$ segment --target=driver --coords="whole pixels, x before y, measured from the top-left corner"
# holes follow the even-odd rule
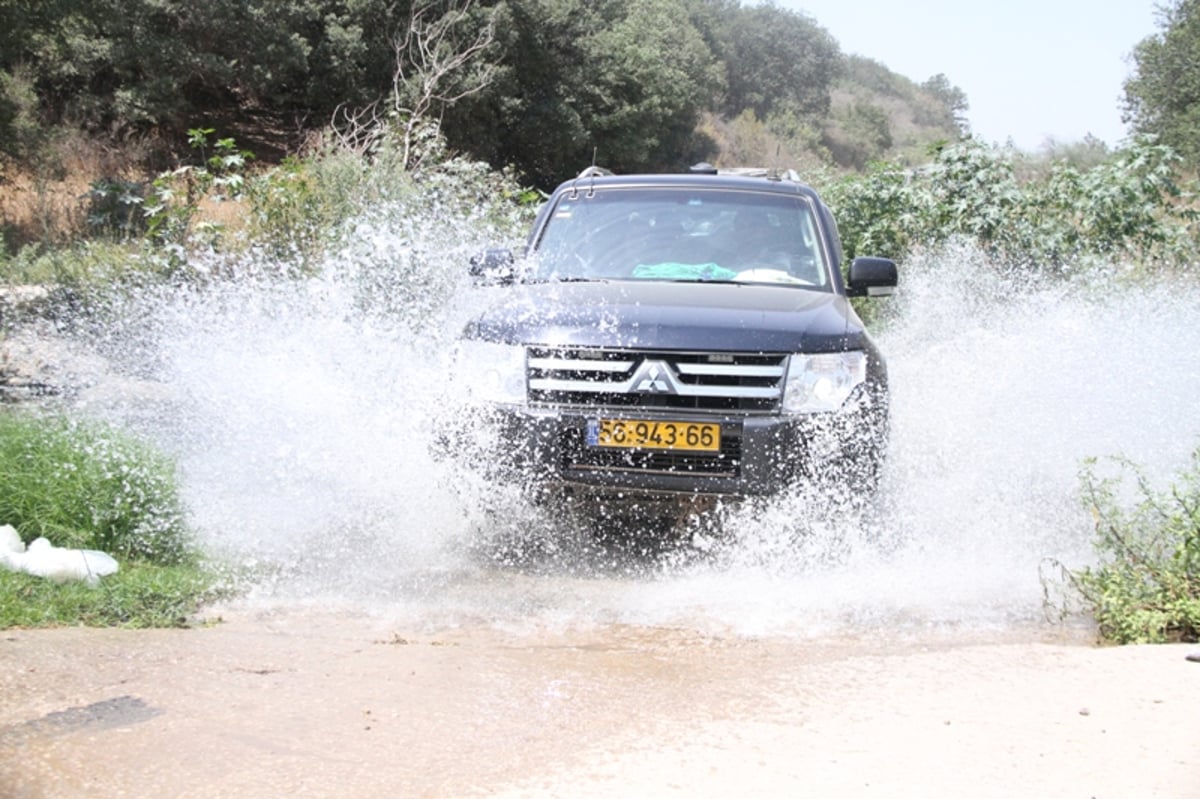
[[[765,212],[754,209],[743,209],[736,215],[734,227],[737,239],[737,260],[741,269],[773,269],[788,271],[791,265],[791,259],[786,246],[786,238],[778,226],[773,224]]]

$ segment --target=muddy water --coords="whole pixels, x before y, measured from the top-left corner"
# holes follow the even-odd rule
[[[7,797],[546,796],[910,795],[1195,797],[1200,789],[1200,735],[1192,721],[1200,696],[1200,670],[1179,647],[1097,649],[1060,630],[1014,629],[986,634],[943,631],[901,636],[878,633],[812,639],[704,636],[692,630],[615,625],[565,631],[529,630],[514,634],[478,626],[422,631],[386,618],[295,609],[233,613],[220,624],[189,630],[147,631],[95,630],[7,631],[0,640],[0,794]]]

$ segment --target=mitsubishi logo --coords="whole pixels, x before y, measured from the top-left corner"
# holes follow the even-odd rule
[[[640,393],[677,393],[672,376],[666,364],[660,361],[645,360],[637,370],[632,380],[632,391]]]

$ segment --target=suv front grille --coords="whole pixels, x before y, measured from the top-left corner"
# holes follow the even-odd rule
[[[529,348],[527,366],[529,399],[532,403],[597,408],[635,408],[697,410],[716,412],[768,413],[778,410],[787,368],[787,355],[751,353],[692,353],[614,350],[582,348],[535,348]]]

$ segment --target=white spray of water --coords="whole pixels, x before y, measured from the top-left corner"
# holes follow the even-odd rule
[[[156,356],[173,397],[161,423],[163,436],[180,456],[186,496],[203,540],[212,550],[263,572],[253,595],[276,601],[347,603],[440,624],[470,619],[501,625],[679,624],[750,633],[804,633],[878,625],[1007,624],[1040,618],[1042,593],[1038,567],[1047,557],[1078,565],[1090,559],[1090,522],[1076,497],[1081,459],[1123,453],[1166,475],[1195,447],[1200,427],[1193,398],[1200,393],[1200,290],[1125,288],[1087,298],[1062,288],[1018,289],[969,254],[941,255],[907,263],[893,319],[878,337],[889,360],[893,397],[893,438],[881,509],[872,519],[814,516],[803,496],[735,512],[726,540],[638,558],[568,542],[533,569],[496,563],[478,544],[490,521],[471,499],[479,485],[455,466],[430,455],[432,420],[441,409],[450,345],[470,307],[469,293],[456,293],[451,303],[433,297],[417,323],[364,305],[364,276],[345,260],[327,275],[291,284],[234,283],[142,309],[157,320]],[[439,261],[429,280],[446,284],[446,270],[465,270],[465,259]],[[534,518],[501,519],[510,527],[534,526]]]

